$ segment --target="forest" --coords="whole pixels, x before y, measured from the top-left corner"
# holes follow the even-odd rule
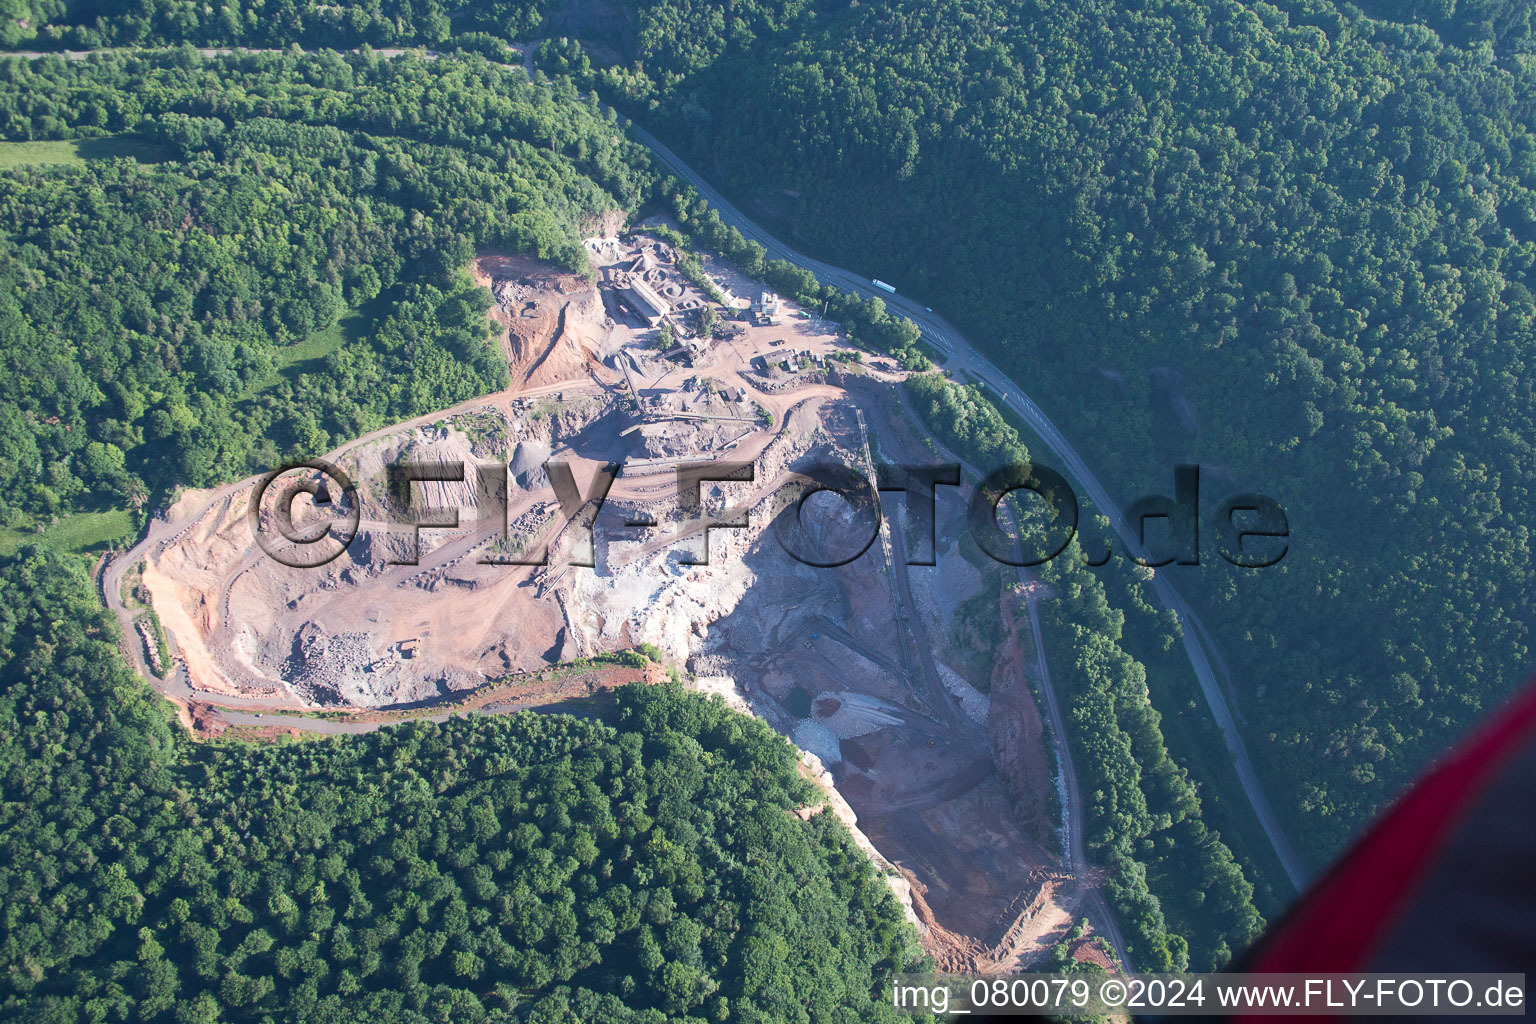
[[[0,397],[0,527],[36,521],[78,507],[138,505],[176,485],[201,486],[269,468],[285,456],[308,456],[384,424],[454,404],[505,385],[505,370],[489,332],[490,295],[472,286],[465,271],[475,250],[500,247],[583,267],[579,229],[604,211],[634,204],[652,180],[593,106],[475,57],[456,62],[278,54],[209,62],[184,51],[73,62],[56,59],[0,63],[0,129],[8,139],[133,137],[158,147],[160,163],[107,157],[76,168],[20,167],[0,177],[0,345],[12,383]]]
[[[181,44],[280,47],[294,42],[306,47],[353,48],[359,46],[442,45],[454,40],[475,51],[483,50],[486,42],[518,37],[540,27],[550,6],[549,0],[367,0],[355,3],[323,3],[316,0],[221,0],[211,3],[189,0],[61,0],[0,0],[0,15],[6,15],[0,44],[48,49],[93,49],[105,47],[160,46]]]
[[[1296,544],[1281,567],[1244,574],[1211,565],[1182,575],[1181,587],[1213,628],[1240,683],[1253,748],[1294,837],[1319,865],[1409,778],[1531,672],[1532,380],[1528,357],[1536,331],[1531,275],[1536,258],[1536,60],[1528,3],[1338,5],[1327,0],[1046,4],[959,0],[836,7],[789,3],[732,4],[729,20],[705,0],[656,0],[640,4],[639,61],[598,70],[599,89],[719,176],[722,184],[809,252],[895,283],[960,324],[1084,447],[1120,501],[1165,490],[1172,463],[1200,461],[1223,485],[1272,494],[1287,510]]]
[[[27,170],[0,175],[0,201],[19,228],[1,237],[0,347],[26,385],[0,398],[0,526],[34,522],[68,508],[138,500],[173,480],[213,479],[494,383],[477,296],[450,265],[405,257],[492,242],[567,254],[572,225],[603,203],[655,199],[693,236],[796,296],[821,298],[863,342],[925,367],[915,334],[881,305],[826,290],[729,231],[696,197],[656,179],[593,100],[597,95],[661,135],[763,223],[804,251],[894,283],[956,323],[1048,411],[1122,501],[1166,488],[1171,464],[1196,461],[1221,485],[1275,496],[1292,523],[1292,553],[1274,569],[1188,568],[1176,581],[1217,635],[1265,782],[1293,840],[1320,866],[1429,761],[1532,670],[1532,346],[1536,341],[1536,27],[1525,0],[1143,0],[891,0],[877,4],[765,0],[636,0],[602,9],[556,0],[519,3],[136,0],[125,5],[4,0],[0,46],[428,46],[497,52],[483,43],[539,40],[536,65],[556,78],[531,84],[477,57],[447,62],[285,54],[210,63],[189,52],[0,64],[0,120],[6,140],[138,136],[162,148],[164,164],[103,161],[73,171]],[[1251,904],[1185,798],[1197,742],[1165,759],[1146,673],[1166,632],[1125,564],[1093,576],[1069,558],[1053,564],[1072,596],[1053,613],[1054,647],[1104,742],[1082,753],[1103,782],[1094,828],[1142,947],[1177,963],[1185,935],[1197,966],[1252,931]],[[1022,446],[978,397],[921,390],[926,416],[990,450]],[[212,199],[252,165],[328,197],[314,209],[276,193],[223,212]],[[279,353],[346,323],[376,342],[281,370]],[[1224,894],[1212,916],[1180,905],[1178,871],[1207,871]],[[98,252],[93,226],[103,217],[143,237],[143,252]],[[1277,891],[1253,857],[1238,856],[1259,896]],[[194,280],[164,280],[171,259],[206,268]],[[434,367],[416,387],[397,383],[400,366]],[[358,256],[381,267],[377,280],[348,278]],[[370,399],[356,409],[337,399],[361,382]],[[276,272],[290,250],[303,275]],[[424,194],[444,213],[417,219]],[[69,322],[70,343],[39,325]],[[203,224],[242,225],[238,240]]]
[[[0,564],[0,779],[0,1017],[20,1021],[574,1022],[897,1021],[882,990],[891,972],[915,968],[920,953],[889,889],[834,815],[790,813],[820,798],[798,775],[795,751],[764,724],[670,684],[621,690],[610,722],[532,713],[466,717],[274,747],[192,742],[116,653],[115,624],[100,607],[82,560],[33,546]]]

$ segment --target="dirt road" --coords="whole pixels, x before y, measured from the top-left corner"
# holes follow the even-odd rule
[[[649,147],[664,165],[694,186],[725,222],[765,248],[770,258],[784,259],[815,274],[821,280],[868,298],[880,298],[886,305],[913,320],[921,329],[925,340],[941,351],[946,370],[967,372],[990,385],[1000,402],[1029,424],[1110,521],[1128,551],[1144,554],[1138,536],[1073,444],[1025,392],[970,345],[954,327],[911,298],[874,289],[869,278],[800,254],[775,238],[746,216],[671,150],[638,125],[630,125],[635,136]],[[1175,613],[1182,624],[1182,645],[1209,709],[1220,728],[1249,804],[1294,889],[1302,890],[1310,872],[1289,841],[1264,792],[1235,720],[1234,711],[1217,681],[1207,651],[1209,636],[1188,604],[1161,572],[1154,578],[1154,589],[1161,603]]]
[[[1032,588],[1026,587],[1026,602],[1034,646],[1034,675],[1050,723],[1058,768],[1066,797],[1064,810],[1066,838],[1063,851],[1067,869],[1078,882],[1091,921],[1113,946],[1119,963],[1126,974],[1134,973],[1134,966],[1116,919],[1099,886],[1089,881],[1092,868],[1086,853],[1082,820],[1082,795],[1071,752],[1068,732],[1046,658],[1037,605],[1038,593]],[[908,569],[904,554],[898,556],[897,578],[903,588],[903,606],[914,608],[907,583]],[[878,403],[870,403],[873,417],[888,431],[892,429],[888,416]],[[979,479],[985,474],[955,453],[949,453],[973,479]],[[895,545],[904,545],[905,532],[893,522],[890,534]],[[1021,582],[1032,583],[1034,578],[1024,568],[1016,571]],[[941,683],[936,688],[948,695]]]

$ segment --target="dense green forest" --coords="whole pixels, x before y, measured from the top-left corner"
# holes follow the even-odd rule
[[[1531,669],[1532,380],[1527,355],[1536,337],[1531,275],[1536,253],[1536,64],[1527,3],[1369,5],[1375,14],[1412,16],[1392,23],[1325,0],[1042,4],[979,0],[839,6],[781,3],[719,5],[696,0],[642,2],[639,64],[599,72],[606,88],[809,250],[896,283],[961,323],[1085,446],[1120,500],[1169,489],[1172,462],[1204,462],[1209,485],[1267,492],[1287,507],[1295,541],[1280,568],[1242,575],[1222,566],[1179,577],[1214,629],[1238,680],[1255,747],[1295,836],[1317,859],[1331,855],[1367,815]]]
[[[488,335],[489,293],[472,287],[465,270],[478,247],[526,251],[581,267],[580,229],[605,210],[633,204],[652,179],[630,160],[611,123],[590,105],[475,58],[454,62],[279,54],[213,61],[175,52],[71,62],[54,58],[0,63],[0,132],[12,141],[78,135],[107,147],[128,134],[157,146],[164,160],[150,164],[106,154],[79,167],[20,167],[0,176],[0,345],[11,385],[0,396],[0,527],[85,505],[143,503],[150,494],[177,484],[203,486],[269,467],[286,455],[310,456],[377,426],[475,397],[504,384],[505,367]]]
[[[514,38],[539,27],[550,4],[547,0],[370,0],[358,3],[325,3],[314,0],[132,0],[77,0],[66,5],[62,0],[2,0],[0,15],[17,9],[0,41],[7,45],[84,49],[111,46],[154,46],[189,42],[202,45],[281,46],[291,43],[318,47],[349,48],[361,45],[440,45],[452,39]]]
[[[1176,637],[1177,624],[1153,608],[1145,577],[1122,563],[1104,574],[1085,567],[1083,547],[1075,540],[1064,553],[1038,570],[1039,578],[1056,592],[1058,599],[1045,603],[1045,642],[1070,725],[1070,738],[1084,796],[1089,854],[1107,868],[1106,892],[1121,922],[1137,970],[1216,970],[1256,938],[1263,922],[1255,906],[1254,887],[1223,840],[1204,820],[1202,798],[1187,769],[1168,753],[1159,713],[1152,705],[1144,666],[1131,651],[1124,629],[1128,615],[1143,617],[1150,633]],[[910,377],[905,390],[921,421],[949,448],[983,471],[1029,461],[1029,451],[1016,431],[977,390],[948,383],[939,373]]]
[[[0,0],[0,46],[11,47],[33,40],[36,36],[38,27],[56,19],[63,19],[66,15],[66,5],[63,0]]]
[[[272,748],[192,743],[116,654],[115,625],[100,608],[83,561],[31,547],[0,567],[0,815],[0,1017],[18,1021],[596,1022],[897,1020],[881,988],[890,972],[915,966],[916,943],[888,888],[831,813],[803,820],[791,811],[815,799],[790,746],[763,724],[671,685],[620,690],[612,724],[556,715],[474,716]]]

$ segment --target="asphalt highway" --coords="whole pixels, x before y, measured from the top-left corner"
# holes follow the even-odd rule
[[[1026,422],[1092,502],[1109,519],[1125,550],[1142,557],[1147,556],[1139,537],[1074,446],[1025,391],[969,344],[954,327],[913,299],[874,288],[869,278],[800,254],[762,229],[665,145],[639,125],[631,124],[631,130],[670,171],[693,186],[717,211],[723,221],[763,246],[770,258],[786,260],[814,273],[820,279],[862,296],[882,298],[888,308],[912,319],[922,331],[924,340],[943,356],[943,367],[950,372],[962,371],[987,384],[1000,402]],[[1221,731],[1243,791],[1291,885],[1299,891],[1306,885],[1309,870],[1286,836],[1256,774],[1232,710],[1218,682],[1202,637],[1209,637],[1190,607],[1163,572],[1156,572],[1152,585],[1161,603],[1179,618],[1184,650],[1211,713]]]
[[[796,252],[757,225],[665,145],[639,125],[631,124],[633,135],[652,150],[659,161],[680,178],[691,184],[718,212],[723,221],[763,246],[770,257],[785,260],[813,272],[819,279],[865,297],[876,297],[920,326],[925,341],[942,354],[945,370],[965,372],[989,385],[999,401],[1029,425],[1102,513],[1108,516],[1126,551],[1142,555],[1146,553],[1125,517],[1071,443],[1021,387],[987,360],[941,317],[906,296],[874,288],[871,279]],[[1288,840],[1258,780],[1231,708],[1216,678],[1206,646],[1209,636],[1190,607],[1161,571],[1152,580],[1157,597],[1181,622],[1183,647],[1211,713],[1221,731],[1245,795],[1291,885],[1300,891],[1308,879],[1307,868]],[[110,604],[120,585],[122,569],[132,561],[124,558],[109,566],[105,589]],[[168,539],[153,530],[134,550],[139,552],[147,543]],[[89,51],[71,51],[54,55],[77,61],[89,56]],[[7,56],[37,59],[50,54],[18,51]],[[212,48],[199,51],[208,57],[234,51]],[[391,57],[406,51],[378,50],[380,57]],[[113,607],[121,619],[126,609]],[[144,672],[141,656],[134,659]]]

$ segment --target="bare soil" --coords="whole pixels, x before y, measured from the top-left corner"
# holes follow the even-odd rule
[[[891,410],[899,374],[815,365],[813,360],[766,378],[752,361],[802,348],[825,357],[841,344],[830,329],[787,308],[780,325],[748,327],[731,339],[696,340],[691,365],[653,352],[654,327],[613,318],[616,306],[588,279],[518,258],[486,253],[475,262],[478,278],[494,291],[513,383],[507,391],[361,438],[332,454],[359,485],[359,534],[343,555],[321,569],[290,569],[263,555],[250,530],[248,487],[219,500],[184,495],[174,513],[189,525],[146,552],[143,581],[183,667],[185,721],[205,736],[229,726],[214,704],[331,711],[324,721],[352,728],[419,715],[581,706],[632,680],[658,681],[664,670],[590,666],[575,672],[550,666],[647,643],[767,721],[806,752],[807,769],[910,906],[930,951],[949,969],[991,970],[1028,961],[1070,923],[1077,890],[1062,880],[1047,796],[1052,786],[1039,715],[1025,677],[1025,619],[1012,616],[1013,596],[949,548],[934,567],[910,566],[890,531],[846,566],[816,569],[788,556],[770,524],[785,512],[785,487],[819,459],[868,469],[867,446],[889,459],[925,460],[928,451]],[[509,465],[511,544],[501,538],[501,510],[472,482],[416,485],[411,506],[457,508],[458,528],[421,530],[419,546],[391,520],[406,510],[380,490],[387,465],[403,459]],[[711,527],[679,506],[676,464],[728,460],[752,465],[751,482],[703,484],[703,506],[719,519],[745,511],[747,529]],[[600,513],[562,511],[542,466],[549,457],[570,463],[585,494],[602,462],[625,465]],[[805,535],[830,550],[857,549],[862,531],[842,501],[829,494],[804,503]],[[956,606],[983,598],[1002,603],[995,649],[982,658],[965,656],[975,637],[950,628]],[[603,281],[659,249],[608,239],[588,243]],[[591,568],[569,564],[589,524],[597,531]],[[295,523],[311,526],[337,510],[299,500]],[[299,722],[238,727],[276,740],[302,727]],[[485,564],[535,554],[548,544],[549,565]],[[647,273],[669,274],[664,252]]]
[[[506,330],[504,349],[513,386],[521,389],[581,378],[601,365],[598,353],[605,347],[613,328],[595,284],[581,275],[553,270],[545,263],[523,256],[483,254],[474,261],[474,281],[490,289],[497,304],[492,308],[492,318]]]

